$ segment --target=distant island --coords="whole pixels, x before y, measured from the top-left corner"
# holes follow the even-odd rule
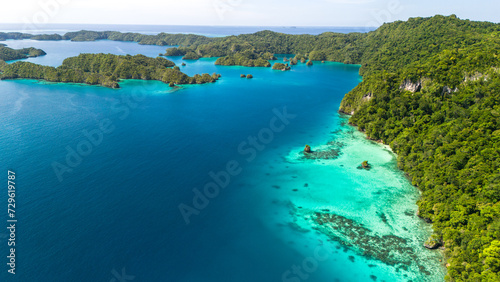
[[[177,47],[167,49],[165,56],[182,56],[186,59],[196,59],[204,57],[221,57],[216,64],[225,65],[256,66],[261,67],[272,67],[268,60],[275,60],[274,54],[294,54],[298,56],[298,60],[304,63],[306,59],[320,61],[324,60],[348,63],[357,63],[360,57],[359,50],[355,50],[354,42],[366,35],[359,33],[346,34],[327,32],[320,35],[292,35],[267,31],[263,31],[252,34],[245,34],[236,36],[218,37],[211,37],[189,34],[172,34],[162,33],[155,35],[147,35],[136,33],[124,33],[113,31],[84,31],[69,32],[64,35],[34,35],[14,32],[6,33],[0,32],[0,40],[13,39],[54,40],[89,41],[103,40],[126,41],[136,42],[146,45],[173,46]]]
[[[500,52],[500,24],[462,20],[453,15],[417,18],[385,24],[373,32],[344,34],[327,32],[319,35],[294,35],[265,31],[250,34],[213,38],[198,35],[170,34],[146,35],[134,33],[80,31],[59,35],[32,35],[17,33],[0,33],[0,39],[18,39],[92,41],[101,39],[136,42],[146,44],[178,46],[165,51],[167,56],[204,57],[218,57],[216,64],[268,67],[275,54],[291,54],[291,65],[315,61],[331,61],[361,65],[360,72],[364,80],[343,98],[339,112],[351,115],[350,122],[364,132],[370,139],[388,144],[398,156],[398,166],[423,193],[418,203],[420,217],[433,225],[434,233],[425,244],[427,248],[441,248],[446,255],[447,281],[500,281]],[[59,80],[58,71],[63,76],[87,72],[78,63],[78,58],[56,69],[18,62],[3,67],[3,78],[18,77],[36,76]],[[168,68],[163,60],[151,62],[145,67],[134,59],[120,58],[139,71],[137,77],[148,74],[150,78],[177,82],[211,81],[217,76],[204,75],[197,78],[187,78],[180,71]],[[112,75],[118,69],[118,65],[107,74],[99,68],[87,74],[92,77],[113,83]],[[114,78],[134,77],[133,73],[126,72]],[[287,65],[277,62],[274,69],[283,69]]]

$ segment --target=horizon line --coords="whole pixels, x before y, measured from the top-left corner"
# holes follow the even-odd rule
[[[301,28],[305,27],[310,28],[345,28],[377,28],[380,26],[358,26],[326,25],[226,25],[204,24],[143,24],[139,23],[137,24],[115,23],[43,23],[39,24],[35,24],[38,26],[55,25],[125,25],[148,26],[190,26],[197,27],[201,26],[212,27],[273,27],[296,28]],[[15,23],[9,22],[11,23],[6,23],[0,22],[0,25],[24,25],[27,23],[20,23],[22,22]]]

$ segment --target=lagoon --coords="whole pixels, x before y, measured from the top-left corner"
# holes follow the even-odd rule
[[[342,97],[360,82],[359,66],[328,62],[309,67],[300,63],[288,72],[274,71],[268,68],[214,66],[215,58],[187,62],[181,70],[189,75],[197,73],[219,73],[223,76],[217,83],[171,88],[158,81],[127,80],[121,83],[121,89],[71,84],[44,83],[32,80],[1,81],[0,140],[2,170],[14,170],[18,176],[18,274],[13,278],[0,273],[1,280],[34,281],[109,281],[124,273],[139,281],[441,281],[444,276],[439,253],[425,249],[422,245],[430,234],[430,227],[415,216],[419,193],[397,168],[394,154],[382,145],[366,140],[363,134],[347,124],[347,117],[337,113]],[[23,41],[6,41],[9,47],[29,46],[46,50],[47,56],[27,59],[35,63],[57,66],[66,58],[83,52],[156,55],[165,52],[165,47],[139,45],[135,43],[107,41],[87,42]],[[215,196],[205,198],[210,204],[198,206],[187,222],[178,208],[182,204],[192,206],[197,192],[214,181],[213,174],[226,170],[231,161],[237,162],[240,169]],[[105,120],[113,130],[102,132],[102,140],[89,151],[82,147],[88,132],[98,129]],[[337,158],[312,160],[301,157],[306,143],[316,150],[336,150]],[[260,135],[283,110],[294,116],[279,130],[273,130],[272,137]],[[341,222],[349,227],[332,232],[317,220],[317,212],[335,215],[336,224]],[[394,247],[396,264],[375,256]],[[61,181],[53,169],[54,162],[69,166]],[[68,162],[68,153],[77,151],[82,148],[78,164]],[[0,251],[7,254],[6,231],[0,232]],[[374,166],[370,171],[356,169],[364,159]],[[249,148],[254,136],[258,139],[252,154],[241,151]],[[178,66],[182,63],[181,57],[171,57]],[[253,74],[253,79],[240,78],[240,74]],[[0,195],[0,200],[5,203],[7,195]],[[363,230],[354,235],[350,230]]]

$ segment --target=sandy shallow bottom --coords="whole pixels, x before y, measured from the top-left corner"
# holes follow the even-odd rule
[[[343,117],[337,120],[340,128],[315,140],[319,143],[311,144],[314,154],[304,155],[302,146],[286,150],[276,149],[264,158],[262,162],[254,167],[255,171],[252,175],[264,174],[265,182],[259,178],[245,179],[246,184],[260,189],[263,202],[271,202],[270,208],[262,213],[267,216],[263,220],[277,235],[302,254],[306,263],[301,267],[314,271],[306,272],[313,280],[328,279],[335,281],[442,281],[446,271],[439,261],[442,257],[439,251],[431,251],[424,248],[423,244],[432,231],[431,227],[416,216],[419,193],[418,189],[412,186],[401,171],[397,169],[396,157],[388,147],[366,139],[364,135],[353,127],[346,124],[347,118]],[[364,159],[370,163],[371,169],[367,170],[358,168]],[[292,272],[284,277],[304,279]],[[297,261],[298,267],[305,261]]]

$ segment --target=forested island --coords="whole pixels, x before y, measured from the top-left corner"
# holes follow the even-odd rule
[[[272,69],[275,70],[279,70],[286,71],[291,69],[291,68],[288,64],[287,62],[287,64],[279,63],[274,63]]]
[[[165,56],[218,57],[217,64],[269,67],[274,54],[292,54],[290,65],[315,61],[333,61],[361,65],[360,72],[364,81],[345,96],[339,111],[351,115],[350,122],[366,133],[369,138],[389,145],[398,156],[398,165],[423,193],[418,203],[420,217],[433,224],[434,234],[426,245],[431,248],[443,247],[446,258],[447,281],[500,281],[500,34],[500,24],[462,20],[453,15],[417,18],[385,24],[373,32],[344,34],[327,32],[319,35],[293,35],[264,31],[251,34],[213,38],[196,35],[172,34],[145,35],[133,33],[80,31],[59,36],[55,35],[30,35],[18,33],[0,33],[0,39],[72,40],[77,41],[107,39],[177,47],[168,49]],[[31,72],[32,64],[19,62],[4,67],[3,76],[42,74],[53,74],[49,79],[59,79],[69,73],[88,73],[111,83],[117,68],[104,72],[69,66]],[[139,67],[150,71],[137,72],[136,78],[146,73],[152,78],[162,80],[167,73],[165,81],[198,81],[165,66],[157,67],[154,62],[151,67]],[[117,75],[115,79],[135,76],[127,72],[123,77]],[[276,69],[283,69],[285,64],[275,63]]]
[[[473,22],[450,17],[437,16],[429,19],[411,19],[407,22],[387,24],[366,36],[363,53],[358,63],[362,64],[363,81],[343,99],[340,110],[353,116],[349,120],[371,138],[389,144],[398,157],[398,166],[407,173],[412,182],[422,191],[422,198],[418,201],[419,216],[432,223],[435,233],[427,244],[432,247],[444,246],[448,270],[447,279],[451,281],[500,281],[500,71],[500,25],[486,22]]]
[[[36,57],[46,55],[46,54],[43,50],[34,48],[12,49],[3,44],[0,44],[0,61],[8,61],[13,60],[24,59],[30,57]]]
[[[180,71],[178,67],[172,62],[162,57],[152,58],[143,55],[127,56],[107,54],[80,54],[79,56],[67,58],[63,61],[62,65],[56,68],[55,67],[39,65],[28,62],[17,62],[10,64],[0,65],[0,79],[14,79],[18,78],[33,79],[40,79],[52,82],[61,82],[84,83],[92,85],[100,85],[113,88],[119,88],[119,79],[132,79],[155,80],[161,81],[172,86],[176,84],[200,84],[214,82],[221,76],[215,73],[211,75],[207,74],[189,76]]]

